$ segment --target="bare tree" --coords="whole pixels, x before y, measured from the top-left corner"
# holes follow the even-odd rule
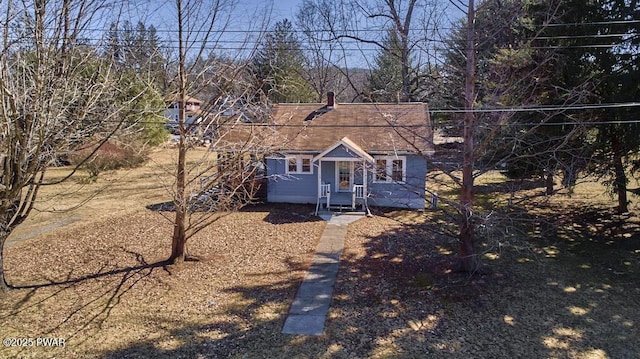
[[[301,29],[305,42],[305,57],[306,61],[305,68],[306,72],[305,77],[317,96],[318,102],[322,102],[326,93],[333,91],[337,96],[341,96],[344,90],[349,87],[342,68],[346,68],[344,52],[340,51],[340,44],[331,40],[333,35],[331,29],[319,30],[317,25],[331,23],[331,19],[337,18],[335,3],[326,1],[316,2],[309,0],[304,0],[296,15],[296,26]]]
[[[91,30],[108,17],[111,3],[107,0],[9,1],[0,2],[3,14],[2,27],[2,47],[0,55],[0,91],[2,95],[0,108],[0,292],[10,289],[3,270],[2,256],[5,241],[15,228],[25,221],[33,209],[41,187],[50,183],[45,175],[47,168],[57,163],[67,154],[82,147],[90,147],[89,156],[93,155],[99,146],[119,129],[130,102],[135,102],[137,94],[114,107],[114,100],[118,95],[119,76],[113,69],[110,61],[100,58],[92,41],[99,41]],[[75,166],[63,180],[67,179],[77,170]]]
[[[246,71],[251,57],[255,52],[260,38],[250,38],[254,34],[263,34],[267,27],[269,9],[256,9],[256,14],[251,24],[256,27],[257,31],[245,31],[245,38],[233,40],[238,44],[236,52],[204,57],[225,49],[224,42],[238,33],[233,30],[237,2],[233,1],[175,0],[176,17],[177,57],[177,71],[173,88],[179,111],[178,122],[179,133],[174,183],[169,188],[175,213],[171,221],[173,226],[172,247],[168,262],[179,263],[194,257],[187,253],[187,241],[199,231],[215,222],[228,211],[236,210],[250,202],[258,189],[258,181],[262,175],[261,158],[270,146],[268,131],[258,131],[267,116],[266,99],[260,96],[259,90],[252,87]],[[202,104],[194,121],[187,121],[187,100],[206,93],[211,97],[202,100]],[[205,140],[212,141],[208,148],[199,150],[194,147]]]
[[[316,19],[317,23],[306,23],[305,31],[314,38],[315,43],[334,44],[332,48],[336,55],[340,50],[341,55],[331,60],[342,71],[352,86],[357,85],[350,80],[349,68],[337,62],[361,58],[368,62],[372,50],[392,51],[383,40],[388,32],[393,32],[397,38],[399,43],[397,54],[401,70],[402,88],[399,101],[415,101],[420,100],[419,90],[422,67],[428,65],[429,61],[436,58],[430,53],[433,31],[441,21],[439,1],[435,0],[424,2],[413,0],[405,1],[383,0],[354,0],[343,3],[329,3],[324,0],[309,1],[304,2],[299,12],[303,17]],[[365,89],[359,88],[360,97],[370,100],[365,93]]]

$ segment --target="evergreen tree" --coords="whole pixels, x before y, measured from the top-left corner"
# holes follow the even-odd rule
[[[477,151],[478,166],[485,169],[492,169],[498,164],[506,169],[505,174],[512,178],[528,178],[534,176],[545,176],[547,180],[547,193],[553,193],[553,175],[560,169],[564,174],[563,183],[567,186],[574,185],[577,171],[585,167],[592,149],[588,144],[591,115],[585,111],[567,111],[569,107],[595,101],[593,76],[589,76],[591,69],[583,63],[585,38],[566,33],[569,28],[561,25],[569,20],[557,10],[567,5],[557,1],[535,2],[523,0],[497,1],[491,0],[484,3],[477,13],[476,23],[477,63],[477,101],[480,106],[497,110],[477,114],[480,124],[477,132],[479,143],[484,144]],[[462,85],[465,59],[462,55],[464,46],[463,32],[466,25],[462,25],[450,41],[451,49],[447,55],[448,100],[451,107],[462,107],[456,92]],[[557,39],[568,39],[574,43],[549,43]],[[553,22],[555,26],[547,26],[547,22]],[[543,106],[556,110],[542,110]]]
[[[588,23],[597,25],[584,25],[594,45],[583,59],[594,69],[593,74],[598,80],[596,92],[600,102],[606,104],[621,104],[621,106],[606,107],[596,112],[594,117],[598,120],[596,148],[594,159],[596,173],[605,178],[612,191],[617,196],[618,204],[617,209],[621,214],[628,211],[628,186],[629,169],[633,170],[632,164],[640,151],[640,107],[624,105],[637,102],[640,97],[640,24],[636,21],[640,8],[638,1],[612,0],[596,0],[593,11],[586,14]],[[576,4],[573,10],[581,14],[585,11]]]
[[[267,34],[261,48],[253,61],[251,69],[256,81],[256,87],[261,89],[271,102],[277,103],[294,102],[310,102],[315,96],[304,78],[304,56],[301,45],[290,21],[286,19],[275,24],[274,30]]]
[[[368,84],[368,90],[372,101],[377,102],[399,102],[402,97],[403,89],[402,66],[402,44],[398,35],[395,29],[390,29],[383,41],[383,48],[379,51],[375,60],[375,67],[370,74]]]
[[[130,22],[126,21],[120,27],[115,22],[111,24],[108,34],[106,49],[106,56],[112,59],[121,70],[132,70],[138,75],[153,83],[157,89],[165,89],[167,82],[164,75],[164,65],[165,61],[162,51],[161,40],[153,24],[147,27],[143,22],[138,22],[135,28]]]
[[[565,110],[570,107],[594,101],[592,78],[586,74],[589,70],[579,64],[584,55],[583,44],[549,44],[556,39],[570,39],[584,42],[584,39],[566,34],[569,28],[561,24],[568,22],[557,10],[565,5],[558,1],[539,2],[515,1],[511,3],[521,10],[514,19],[508,38],[513,39],[501,44],[491,56],[487,67],[490,72],[485,97],[490,106],[501,106],[540,108],[545,106],[557,110],[535,111],[507,114],[509,125],[497,129],[494,134],[497,138],[506,139],[504,148],[498,147],[498,159],[508,166],[506,174],[513,178],[546,176],[548,194],[553,193],[553,176],[559,169],[564,174],[563,184],[569,188],[575,184],[578,171],[585,166],[592,149],[588,146],[590,114],[584,111]],[[555,26],[545,26],[550,18]]]
[[[477,145],[475,149],[477,169],[492,169],[497,164],[505,164],[511,177],[547,176],[547,193],[553,192],[553,174],[562,170],[564,186],[573,186],[579,173],[589,170],[605,177],[618,198],[618,212],[627,211],[627,185],[630,165],[640,149],[640,129],[637,120],[640,116],[637,106],[630,105],[639,97],[639,52],[638,23],[634,19],[639,9],[637,1],[621,0],[596,0],[592,1],[562,0],[533,1],[519,0],[502,1],[488,0],[477,11],[475,36],[477,63],[475,106],[497,110],[477,113]],[[448,98],[452,107],[461,108],[462,103],[458,94],[465,78],[465,23],[450,40],[451,48],[447,55],[447,78],[450,90]],[[596,110],[592,104],[604,104]]]
[[[136,131],[131,131],[133,139],[136,145],[147,146],[157,146],[165,142],[169,133],[165,128],[168,119],[164,116],[164,111],[165,105],[163,97],[153,84],[146,82],[131,70],[123,70],[119,85],[119,90],[115,100],[116,105],[125,109],[122,113],[123,115],[123,122],[131,129]]]
[[[165,129],[166,121],[163,115],[165,105],[161,94],[165,84],[163,73],[164,59],[161,53],[160,39],[156,30],[152,25],[148,27],[143,22],[138,22],[135,28],[128,22],[124,22],[120,27],[115,23],[111,24],[107,36],[107,43],[105,53],[105,57],[113,63],[116,70],[122,75],[118,85],[119,91],[116,97],[116,105],[122,107],[127,110],[122,112],[125,122],[133,128],[137,129],[135,139],[141,141],[146,145],[156,146],[165,141],[168,133]]]

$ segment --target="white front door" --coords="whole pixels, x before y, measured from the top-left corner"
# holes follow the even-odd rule
[[[337,161],[336,164],[337,188],[337,191],[342,192],[350,192],[353,185],[354,169],[353,162],[347,161]]]

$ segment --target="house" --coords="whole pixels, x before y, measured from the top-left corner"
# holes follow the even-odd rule
[[[336,209],[377,206],[424,209],[427,165],[426,158],[433,154],[432,131],[427,105],[423,103],[336,103],[334,93],[328,93],[326,104],[279,104],[274,107],[272,121],[277,138],[277,149],[266,159],[267,179],[267,201],[272,202],[316,204],[316,211],[321,207]]]
[[[184,102],[185,114],[185,126],[191,126],[194,124],[200,124],[205,116],[203,110],[201,109],[202,101],[187,95]],[[178,94],[172,94],[165,99],[165,101],[167,108],[165,112],[165,116],[168,120],[167,127],[176,130],[178,126],[179,119],[180,105],[181,102]]]

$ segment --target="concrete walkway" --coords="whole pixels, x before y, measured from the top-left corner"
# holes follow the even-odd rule
[[[342,253],[344,246],[344,239],[346,235],[348,224],[364,217],[363,215],[341,214],[323,214],[322,218],[328,221],[319,241],[316,251],[311,264],[293,302],[281,333],[287,334],[318,335],[323,335],[325,321],[328,313]]]

